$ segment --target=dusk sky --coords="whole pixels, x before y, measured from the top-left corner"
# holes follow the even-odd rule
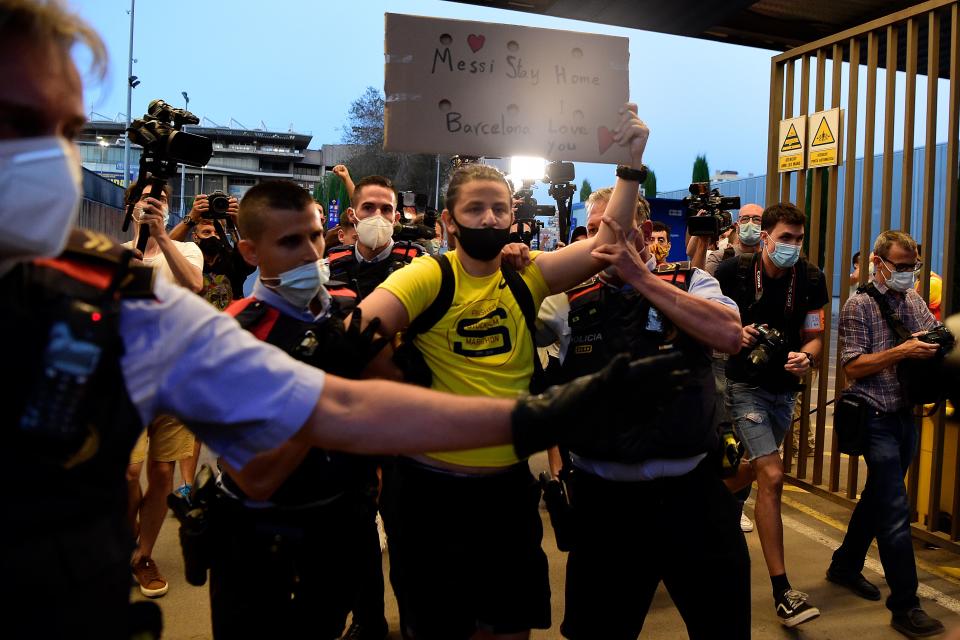
[[[255,128],[263,123],[272,130],[312,133],[311,149],[340,141],[349,106],[369,85],[383,89],[384,12],[390,12],[504,23],[624,36],[630,39],[630,96],[652,131],[644,162],[656,171],[660,191],[687,186],[696,154],[706,153],[712,172],[723,168],[761,175],[765,170],[766,134],[770,58],[775,52],[511,11],[491,9],[438,0],[356,0],[349,2],[278,0],[268,3],[251,0],[139,0],[136,5],[134,72],[142,83],[133,91],[133,116],[141,115],[152,98],[161,98],[183,107],[182,90],[189,93],[191,111],[220,125]],[[69,0],[72,5],[103,34],[110,52],[110,72],[105,81],[86,80],[86,108],[112,119],[125,112],[130,0]],[[577,183],[587,177],[596,189],[613,183],[613,166],[577,163]],[[536,196],[547,201],[544,188]],[[917,89],[922,97],[922,77]]]

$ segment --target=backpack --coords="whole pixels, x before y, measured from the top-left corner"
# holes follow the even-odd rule
[[[453,301],[456,285],[452,267],[446,255],[430,255],[437,262],[441,272],[441,283],[436,296],[427,309],[413,320],[403,334],[401,344],[396,348],[393,359],[403,373],[406,381],[429,388],[432,384],[432,373],[421,352],[414,344],[415,337],[428,331],[447,313]],[[545,376],[537,351],[535,339],[537,311],[530,291],[519,272],[502,263],[501,274],[523,314],[533,348],[534,372],[529,387],[531,393],[538,393],[546,389]]]

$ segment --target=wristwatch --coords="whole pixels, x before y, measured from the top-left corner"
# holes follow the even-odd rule
[[[198,223],[189,216],[187,216],[181,221],[189,227],[193,227]]]
[[[625,165],[618,165],[616,172],[616,176],[620,179],[642,183],[646,180],[648,173],[647,167],[643,164],[639,170]]]

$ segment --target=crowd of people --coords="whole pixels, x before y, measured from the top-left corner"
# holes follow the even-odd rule
[[[264,180],[230,202],[225,217],[211,217],[209,198],[201,194],[181,222],[169,229],[169,190],[152,184],[136,200],[132,219],[151,233],[143,252],[73,226],[80,194],[74,137],[83,121],[82,91],[70,49],[81,41],[101,66],[105,53],[99,35],[53,0],[0,0],[0,147],[0,283],[10,354],[23,373],[3,389],[12,472],[31,481],[9,498],[14,506],[0,541],[8,631],[18,636],[131,637],[141,624],[128,605],[131,573],[143,596],[161,598],[170,587],[152,555],[170,500],[186,505],[179,528],[189,580],[208,580],[213,636],[384,639],[388,635],[381,556],[384,527],[402,637],[415,640],[522,639],[554,624],[540,505],[545,486],[558,493],[549,515],[567,559],[561,635],[572,640],[637,638],[659,585],[664,583],[692,639],[751,637],[750,559],[745,535],[756,527],[779,621],[788,628],[816,619],[821,610],[787,578],[782,516],[783,441],[794,425],[798,391],[820,362],[831,295],[823,272],[803,255],[806,217],[793,203],[748,204],[719,236],[687,238],[689,261],[669,262],[671,228],[650,218],[650,206],[639,193],[649,130],[632,103],[622,106],[614,138],[632,158],[586,201],[587,222],[557,251],[533,251],[516,238],[512,184],[494,167],[469,163],[453,171],[435,229],[424,226],[422,212],[405,209],[389,176],[353,177],[339,164],[351,201],[336,228],[326,229],[323,206],[292,181]],[[920,247],[906,232],[887,229],[875,239],[868,284],[852,292],[840,315],[840,362],[850,395],[864,399],[862,451],[870,473],[842,544],[827,564],[826,579],[872,601],[882,594],[862,573],[869,545],[876,539],[887,582],[892,626],[911,638],[939,634],[944,626],[921,609],[904,474],[918,448],[911,403],[895,373],[898,362],[933,360],[939,347],[919,338],[943,325],[915,289]],[[551,477],[533,478],[527,457],[547,449]],[[202,440],[218,454],[217,469],[196,469]],[[421,225],[422,242],[396,238],[401,221]],[[755,524],[742,510],[755,482]]]

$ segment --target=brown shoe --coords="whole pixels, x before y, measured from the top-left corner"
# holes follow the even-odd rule
[[[145,597],[154,598],[160,597],[167,593],[169,586],[165,578],[161,575],[155,562],[150,557],[142,556],[139,561],[132,565],[132,570],[141,592]]]

